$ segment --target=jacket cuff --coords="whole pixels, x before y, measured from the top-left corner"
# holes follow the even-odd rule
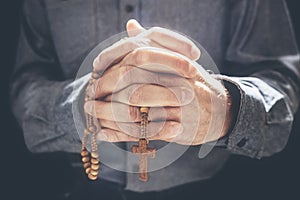
[[[60,96],[57,100],[55,110],[56,108],[55,121],[58,125],[58,131],[62,133],[65,138],[62,145],[64,146],[64,151],[76,153],[80,152],[81,148],[81,139],[83,135],[85,126],[84,110],[83,109],[85,93],[85,89],[89,79],[90,75],[86,75],[68,84],[64,87]]]
[[[76,118],[83,108],[84,96],[85,87],[88,81],[88,75],[75,81],[70,80],[61,82],[43,81],[36,82],[27,90],[27,94],[23,98],[30,99],[25,104],[25,113],[21,120],[21,125],[23,129],[26,144],[29,150],[34,153],[61,151],[74,153],[78,153],[81,149],[81,145],[78,128],[84,126],[84,121]]]
[[[228,89],[231,95],[234,93],[239,92],[239,105],[237,111],[231,130],[225,137],[221,139],[226,141],[227,145],[227,149],[234,154],[242,155],[254,158],[260,158],[263,156],[265,139],[265,134],[267,122],[266,110],[268,106],[264,99],[265,98],[261,93],[259,89],[252,83],[253,79],[257,82],[263,82],[256,78],[248,78],[229,77],[221,75],[218,75],[218,79],[225,81],[236,88],[235,91]],[[272,92],[274,97],[273,101],[276,101],[283,96],[274,90]],[[272,106],[272,101],[268,103]],[[237,97],[238,95],[233,95]]]

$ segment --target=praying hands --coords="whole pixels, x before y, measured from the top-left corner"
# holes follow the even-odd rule
[[[231,106],[230,95],[220,81],[215,79],[201,67],[197,67],[195,62],[200,56],[200,51],[192,41],[182,35],[166,29],[154,27],[146,31],[136,20],[130,20],[127,24],[127,30],[129,37],[118,42],[101,52],[94,62],[94,71],[104,73],[87,92],[94,99],[86,102],[84,106],[86,112],[98,118],[102,130],[97,134],[97,139],[110,142],[133,141],[139,141],[140,133],[138,124],[141,119],[139,107],[149,107],[148,140],[161,140],[169,142],[174,142],[185,145],[197,145],[216,140],[226,135],[231,124]]]

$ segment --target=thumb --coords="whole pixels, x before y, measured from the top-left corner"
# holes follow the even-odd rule
[[[139,34],[145,30],[139,23],[139,22],[134,19],[130,19],[130,21],[129,19],[126,26],[126,30],[127,32],[129,37],[133,37]]]

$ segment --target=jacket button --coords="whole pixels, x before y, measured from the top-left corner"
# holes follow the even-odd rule
[[[245,146],[246,143],[249,139],[246,137],[242,139],[237,143],[237,146],[241,148],[241,147]]]
[[[130,5],[126,5],[125,8],[126,12],[129,13],[133,12],[134,10],[134,6]]]

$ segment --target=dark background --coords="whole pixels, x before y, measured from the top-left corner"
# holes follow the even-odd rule
[[[9,104],[9,79],[13,66],[19,28],[19,15],[22,2],[17,0],[8,1],[2,6],[1,17],[2,24],[1,29],[1,97],[1,155],[1,181],[3,181],[0,191],[0,199],[55,199],[54,194],[62,192],[67,188],[71,188],[73,181],[73,172],[70,168],[63,154],[41,154],[34,155],[27,151],[22,134],[15,121],[10,111]],[[300,113],[298,110],[288,145],[282,152],[271,157],[260,160],[255,160],[243,157],[233,156],[222,171],[205,185],[205,189],[212,192],[221,198],[242,199],[300,199],[299,183],[300,179],[299,153],[300,147],[299,137],[300,125]],[[300,35],[300,15],[297,11],[299,7],[296,0],[286,0],[289,6],[297,40],[299,47]],[[184,194],[188,199],[191,194]]]

